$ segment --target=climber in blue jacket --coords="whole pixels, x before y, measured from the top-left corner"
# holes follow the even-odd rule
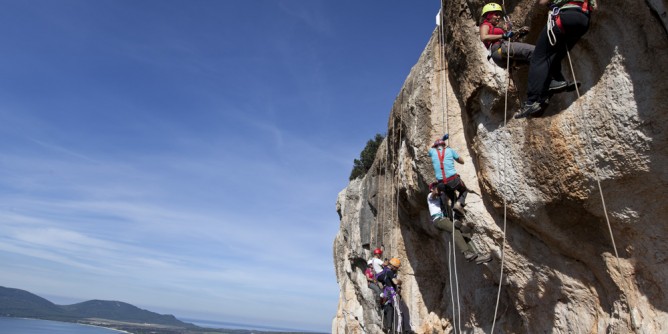
[[[459,156],[455,150],[446,145],[445,141],[450,137],[446,133],[442,139],[436,140],[429,152],[429,156],[431,157],[441,198],[442,210],[445,213],[450,212],[445,205],[450,199],[451,208],[460,214],[464,215],[465,200],[468,193],[468,189],[457,173],[454,167],[454,161],[464,165],[464,160]]]

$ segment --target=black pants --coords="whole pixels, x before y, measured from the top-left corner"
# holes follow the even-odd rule
[[[438,186],[440,194],[441,202],[441,208],[443,213],[450,212],[456,201],[460,202],[460,204],[464,205],[466,197],[468,193],[468,189],[458,174],[458,176],[446,183],[439,181]],[[450,203],[449,207],[445,204],[449,202]]]
[[[567,51],[572,49],[576,43],[587,31],[589,27],[589,16],[577,8],[563,10],[559,13],[564,31],[563,33],[556,25],[553,29],[557,42],[553,47],[549,42],[547,28],[544,27],[538,38],[530,63],[528,75],[528,83],[527,102],[532,103],[543,99],[548,96],[548,91],[551,79],[561,81],[565,80],[561,71],[561,62],[566,55]]]
[[[387,303],[387,304],[383,306],[383,328],[385,332],[390,333],[391,333],[393,329],[394,317],[395,313],[393,304],[389,303]]]

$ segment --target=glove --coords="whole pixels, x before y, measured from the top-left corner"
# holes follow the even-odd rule
[[[442,138],[443,142],[444,141],[448,140],[449,136],[449,134],[445,134]]]
[[[506,32],[502,35],[502,39],[507,40],[514,36],[514,33],[512,31],[508,31]]]

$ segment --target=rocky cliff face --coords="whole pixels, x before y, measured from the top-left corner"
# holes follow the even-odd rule
[[[571,53],[576,78],[582,83],[579,100],[575,92],[555,95],[543,117],[516,120],[511,117],[526,93],[526,67],[511,75],[516,91],[509,94],[508,114],[504,116],[504,97],[507,73],[486,60],[486,51],[479,41],[476,22],[484,0],[447,0],[444,7],[445,47],[441,47],[438,29],[405,82],[391,111],[386,139],[377,154],[375,164],[365,178],[353,181],[340,193],[336,204],[342,224],[334,242],[334,262],[341,293],[338,311],[333,322],[333,333],[381,333],[380,318],[362,272],[371,249],[383,245],[386,256],[402,259],[400,277],[404,282],[402,292],[410,329],[418,333],[454,332],[489,333],[494,321],[496,333],[668,333],[668,232],[668,39],[665,6],[657,0],[602,1],[588,32]],[[495,260],[485,265],[468,264],[457,251],[455,265],[448,266],[449,235],[432,227],[426,205],[427,185],[435,179],[426,150],[445,132],[450,132],[450,144],[466,161],[456,168],[473,193],[467,199],[468,218],[478,224],[472,241],[479,250],[492,252]],[[534,42],[545,20],[545,12],[533,0],[505,1],[506,9],[516,25],[528,25],[533,29],[526,42]],[[500,285],[499,312],[494,310]],[[564,74],[570,73],[565,60]]]

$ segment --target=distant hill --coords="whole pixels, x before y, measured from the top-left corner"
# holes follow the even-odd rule
[[[115,301],[91,300],[85,302],[64,306],[60,306],[71,314],[75,314],[80,317],[85,318],[99,318],[137,323],[145,323],[158,324],[182,327],[190,327],[195,325],[183,322],[179,320],[172,315],[162,315],[142,309],[127,303]]]
[[[0,287],[0,315],[4,316],[23,317],[29,317],[55,319],[60,319],[69,318],[69,314],[61,307],[43,298],[23,290],[3,287]]]
[[[136,323],[143,323],[172,326],[186,328],[198,328],[194,324],[183,322],[171,315],[163,315],[138,308],[130,304],[114,301],[93,300],[71,305],[57,305],[43,298],[23,290],[4,287],[0,287],[0,316],[36,318],[65,321],[74,321],[92,318],[96,318]]]

